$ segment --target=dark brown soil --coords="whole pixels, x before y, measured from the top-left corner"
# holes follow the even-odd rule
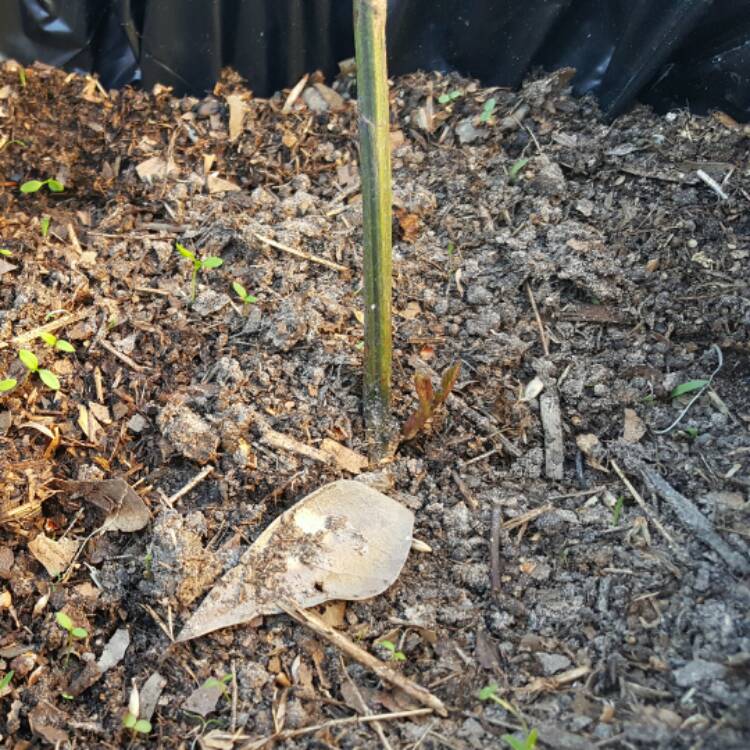
[[[398,581],[381,597],[328,610],[343,633],[384,659],[379,640],[392,640],[406,657],[396,666],[450,706],[450,716],[393,719],[380,724],[392,749],[509,747],[501,735],[536,728],[542,748],[745,748],[750,746],[750,553],[750,175],[746,132],[722,114],[702,119],[678,111],[661,118],[641,107],[607,125],[591,101],[568,98],[564,73],[529,81],[520,92],[484,89],[459,77],[414,74],[393,84],[395,413],[402,424],[415,407],[414,371],[463,363],[454,396],[426,432],[402,446],[380,474],[363,476],[415,510],[417,535],[433,552],[413,551]],[[163,682],[147,735],[135,747],[230,748],[270,746],[273,734],[356,715],[353,681],[375,714],[413,708],[413,704],[282,614],[178,645],[169,642],[214,581],[281,511],[323,484],[350,473],[263,443],[263,418],[276,431],[314,448],[327,438],[366,454],[361,407],[361,221],[352,79],[307,92],[284,111],[287,93],[259,101],[230,73],[205,100],[174,99],[168,90],[102,92],[92,80],[41,67],[28,69],[23,87],[14,64],[0,72],[0,246],[12,253],[0,257],[0,377],[20,381],[0,402],[0,676],[15,672],[0,694],[1,747],[126,748],[132,740],[121,724],[132,687]],[[140,532],[95,534],[105,514],[58,481],[125,478],[149,506],[152,521]],[[377,748],[385,745],[369,725],[332,725],[276,743],[289,748]],[[81,553],[63,574],[51,577],[28,546],[42,531],[52,540],[72,539]],[[175,241],[225,263],[200,275],[197,300],[190,304],[190,266],[175,250]],[[55,334],[77,348],[71,355],[16,337],[59,319]],[[31,348],[62,383],[56,393],[17,361],[21,347]],[[91,678],[94,665],[117,630],[130,635],[122,660]],[[88,635],[69,658],[54,613],[63,609]],[[227,694],[206,709],[192,693],[210,678],[226,677]],[[698,389],[673,398],[674,388],[716,373],[711,384],[672,427]],[[20,183],[55,177],[65,191],[21,194]],[[344,272],[279,251],[259,236],[343,266]],[[206,465],[215,470],[170,506],[169,499]],[[229,286],[239,280],[258,301],[243,308]],[[245,119],[230,140],[229,107],[241,108]],[[81,406],[98,418],[98,429],[81,430]],[[493,683],[503,704],[478,699],[479,690]],[[562,424],[562,456],[554,452],[556,414]],[[491,566],[491,537],[499,541],[499,556]]]

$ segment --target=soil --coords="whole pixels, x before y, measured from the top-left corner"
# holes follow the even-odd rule
[[[700,119],[682,111],[660,116],[641,106],[611,123],[603,122],[593,101],[568,97],[567,72],[535,77],[516,92],[432,73],[399,78],[391,88],[394,192],[394,412],[401,425],[415,409],[414,372],[463,366],[452,396],[424,431],[399,446],[390,464],[362,475],[264,439],[269,428],[313,450],[327,439],[366,455],[362,415],[361,220],[353,78],[345,75],[327,87],[314,75],[301,95],[256,99],[230,71],[205,99],[174,98],[168,90],[103,92],[94,80],[35,65],[21,82],[16,65],[5,62],[0,79],[0,245],[12,254],[0,256],[0,376],[19,383],[0,397],[0,674],[15,673],[0,689],[1,746],[217,748],[485,748],[510,746],[501,735],[538,731],[538,746],[554,748],[745,748],[750,746],[750,551],[750,176],[747,131],[722,113]],[[384,660],[384,638],[405,656],[393,666],[443,700],[450,715],[400,716],[373,725],[329,722],[357,715],[356,685],[372,714],[407,711],[416,705],[286,615],[272,615],[181,644],[170,642],[209,588],[280,513],[328,481],[355,477],[380,488],[415,511],[415,536],[432,551],[412,550],[397,582],[379,597],[324,609],[339,631]],[[73,485],[120,477],[136,491],[128,507],[151,512],[145,528],[94,533],[123,501],[124,484]],[[197,299],[191,302],[190,263],[175,251],[175,242],[224,264],[197,274]],[[134,737],[122,726],[133,684],[140,690],[139,717],[150,717],[152,732]],[[62,385],[53,392],[17,360],[19,347],[31,348]],[[76,348],[71,355],[23,335],[44,325]],[[87,634],[69,648],[55,613],[62,610]],[[65,190],[21,193],[25,180],[59,179]],[[230,288],[236,280],[258,300],[244,305]],[[39,552],[43,532],[63,562]]]

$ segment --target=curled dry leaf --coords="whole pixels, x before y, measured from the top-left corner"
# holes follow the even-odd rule
[[[128,532],[137,531],[145,527],[150,519],[148,508],[138,494],[121,477],[107,480],[93,481],[68,481],[58,480],[59,484],[74,494],[80,494],[88,501],[105,511],[107,515],[103,525],[104,530]]]
[[[322,487],[301,500],[275,520],[243,555],[239,564],[228,572],[210,592],[182,630],[177,640],[185,641],[222,628],[247,622],[257,616],[282,612],[276,601],[289,599],[305,609],[330,600],[362,600],[381,594],[396,580],[407,558],[411,543],[414,518],[412,512],[394,500],[359,482],[341,480]]]
[[[44,567],[53,579],[65,571],[72,560],[78,548],[78,542],[68,538],[57,540],[48,537],[43,533],[39,533],[28,545],[29,551]]]

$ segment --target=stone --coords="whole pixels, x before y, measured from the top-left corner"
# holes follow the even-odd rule
[[[465,119],[456,124],[455,131],[458,139],[461,144],[470,144],[479,138],[481,134],[479,130],[475,128],[471,120],[472,119]]]
[[[706,682],[723,678],[727,670],[725,666],[721,664],[700,659],[695,659],[687,663],[683,666],[673,671],[673,675],[676,683],[679,687],[688,688]]]
[[[571,662],[569,658],[563,655],[559,654],[539,652],[536,657],[545,675],[549,676],[566,669],[571,666]]]

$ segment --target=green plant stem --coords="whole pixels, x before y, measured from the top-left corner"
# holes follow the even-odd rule
[[[191,302],[195,302],[197,294],[197,282],[198,268],[195,264],[192,271],[191,284]]]
[[[387,0],[353,0],[360,140],[360,167],[363,205],[365,336],[364,411],[367,427],[371,461],[379,461],[387,456],[394,432],[390,411],[392,340],[391,307],[391,201],[391,178],[388,89],[385,36]]]

